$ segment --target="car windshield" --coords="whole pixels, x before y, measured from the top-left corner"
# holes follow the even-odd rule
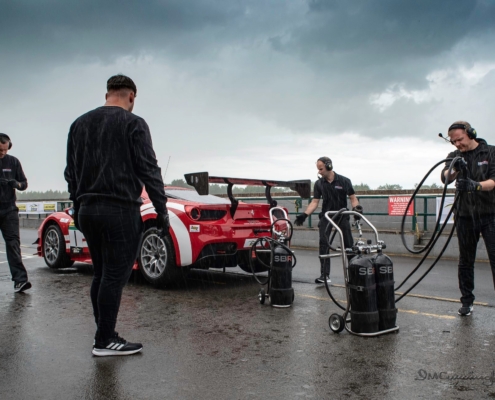
[[[196,191],[190,190],[175,190],[165,189],[166,196],[171,198],[183,200],[196,202],[206,204],[230,204],[230,200],[211,195],[199,195]]]

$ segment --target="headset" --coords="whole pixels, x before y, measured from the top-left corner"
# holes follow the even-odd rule
[[[6,138],[4,139],[8,140],[9,144],[8,150],[10,150],[12,147],[12,142],[9,136],[3,133],[0,133],[0,138]]]
[[[328,171],[332,171],[333,167],[332,162],[330,158],[323,156],[325,157],[321,157],[316,161],[320,161],[324,163],[325,165],[325,169]]]
[[[461,129],[465,130],[467,134],[470,139],[476,139],[477,135],[477,133],[475,129],[471,127],[468,127],[468,125],[455,123],[449,127],[448,132],[455,129]]]

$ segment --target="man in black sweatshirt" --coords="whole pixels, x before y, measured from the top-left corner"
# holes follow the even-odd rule
[[[14,283],[14,288],[15,292],[22,292],[32,287],[28,279],[27,272],[22,262],[20,246],[19,220],[18,209],[16,205],[16,195],[15,190],[25,190],[28,185],[21,164],[17,158],[7,154],[12,147],[12,143],[9,136],[0,132],[0,164],[1,168],[0,183],[0,229],[6,244],[6,248],[7,258]]]
[[[137,90],[133,81],[126,76],[116,75],[107,80],[106,104],[83,115],[70,126],[67,147],[67,163],[65,174],[71,199],[74,205],[74,223],[83,233],[87,241],[94,268],[94,274],[91,290],[91,297],[97,329],[92,353],[97,356],[128,355],[142,351],[142,343],[129,343],[114,331],[123,289],[130,276],[137,255],[143,227],[140,211],[142,189],[144,185],[157,213],[157,228],[168,234],[169,224],[164,185],[153,147],[149,129],[145,121],[132,113]]]
[[[451,143],[458,149],[448,154],[447,158],[453,160],[446,163],[441,175],[443,183],[446,179],[449,183],[456,180],[456,188],[458,197],[456,209],[454,209],[459,250],[458,276],[462,307],[458,310],[458,315],[467,316],[471,315],[475,298],[474,293],[474,267],[478,243],[481,234],[484,240],[491,267],[493,280],[495,284],[495,147],[487,144],[485,140],[477,137],[476,131],[467,121],[456,121],[449,127],[448,133]]]

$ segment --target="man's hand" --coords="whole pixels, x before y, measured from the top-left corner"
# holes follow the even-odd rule
[[[13,179],[12,179],[8,181],[8,184],[14,189],[18,189],[20,188],[20,184],[17,180]]]
[[[157,214],[156,223],[158,231],[158,235],[163,238],[164,237],[169,233],[170,224],[169,217],[168,213],[164,214]]]
[[[463,171],[467,169],[467,162],[461,157],[457,157],[454,164],[453,165],[453,169],[458,172],[459,172]]]
[[[356,213],[362,214],[363,212],[363,207],[360,205],[358,205],[354,207],[353,206],[352,211],[358,212]],[[354,220],[356,221],[361,219],[361,217],[357,215],[354,215]]]
[[[482,187],[480,183],[468,178],[464,179],[461,178],[456,180],[456,187],[458,191],[465,191],[470,192],[481,191]]]
[[[302,226],[306,219],[307,219],[308,215],[306,213],[302,213],[296,216],[295,224],[298,226]]]

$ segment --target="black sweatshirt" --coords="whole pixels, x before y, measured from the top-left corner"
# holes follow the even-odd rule
[[[67,146],[67,165],[64,173],[71,199],[76,209],[81,205],[97,202],[127,206],[138,206],[143,203],[140,197],[144,185],[157,213],[166,213],[166,198],[160,168],[157,163],[148,126],[143,119],[118,106],[103,106],[89,112],[76,119],[70,128]]]
[[[456,150],[448,154],[447,158],[453,158],[460,156],[467,162],[467,177],[461,172],[457,178],[469,178],[477,182],[485,181],[489,179],[495,180],[495,147],[490,145],[483,139],[476,139],[478,145],[474,150],[463,152]],[[489,191],[461,192],[462,197],[459,199],[458,216],[464,216],[495,214],[495,190]],[[442,181],[445,182],[444,172],[449,168],[451,162],[446,162],[441,174]]]
[[[28,186],[27,180],[22,169],[21,162],[15,157],[7,154],[2,158],[0,158],[0,171],[1,169],[0,179],[5,180],[15,180],[19,182],[21,186],[16,190],[24,191]],[[16,195],[15,190],[9,184],[0,184],[0,213],[8,212],[16,209]]]

